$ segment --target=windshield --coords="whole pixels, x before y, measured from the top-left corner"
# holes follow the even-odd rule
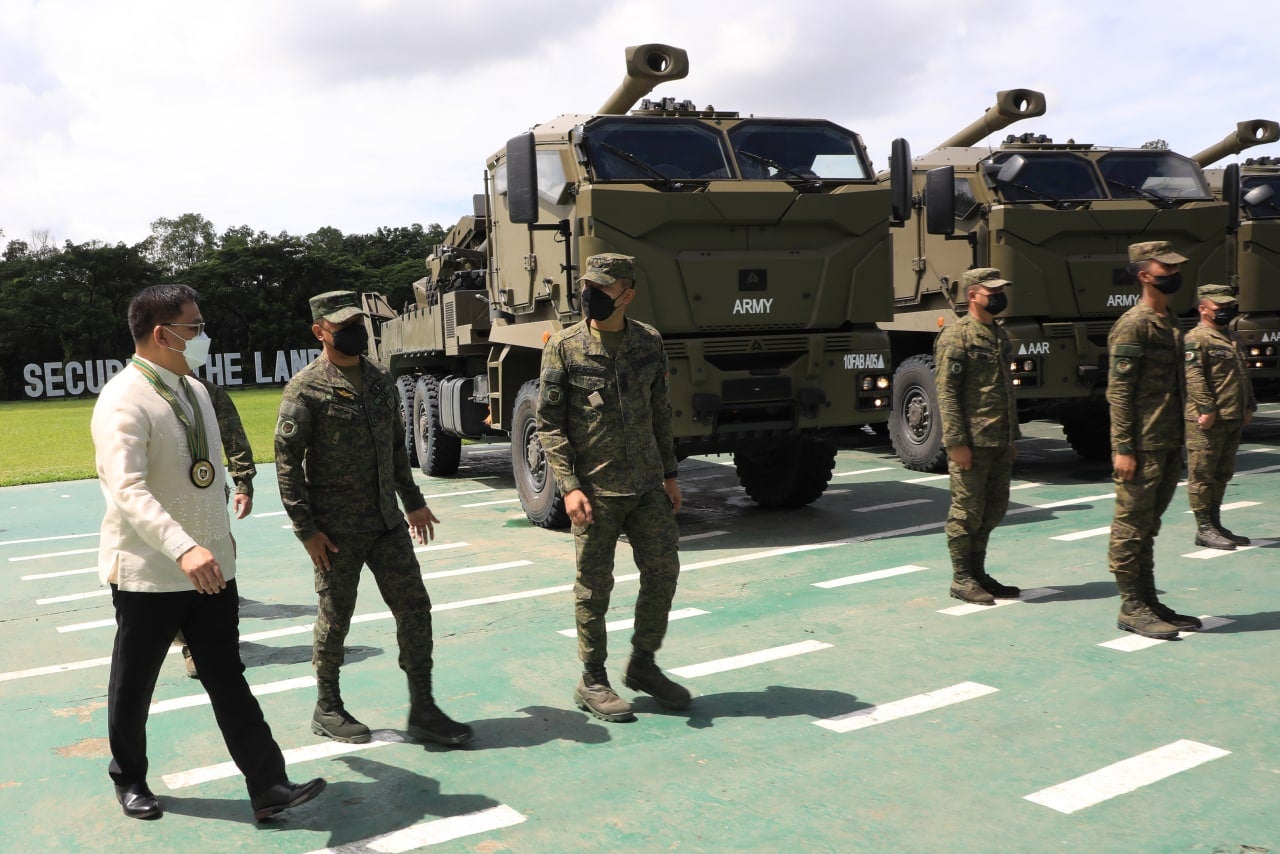
[[[1242,183],[1242,194],[1245,211],[1251,219],[1280,219],[1280,174],[1270,176],[1246,177]]]
[[[765,179],[769,178],[801,180],[826,179],[859,180],[869,178],[869,171],[858,138],[849,131],[827,122],[787,123],[758,120],[744,120],[730,130],[729,135],[743,179]]]
[[[1165,151],[1152,150],[1148,151],[1121,151],[1105,154],[1098,160],[1098,166],[1107,182],[1111,194],[1118,198],[1132,197],[1185,200],[1196,199],[1210,199],[1211,195],[1200,168],[1190,159]]]
[[[1099,176],[1088,159],[1070,153],[1042,152],[1017,152],[1025,164],[1007,180],[998,180],[998,188],[1007,202],[1083,200],[1106,198]],[[1016,153],[1011,152],[998,155],[990,162],[994,165],[984,171],[993,177],[1008,171],[999,169]]]
[[[637,118],[611,118],[590,125],[584,132],[583,140],[596,180],[664,180],[711,179],[732,177],[722,135],[696,121],[665,118],[656,120]]]

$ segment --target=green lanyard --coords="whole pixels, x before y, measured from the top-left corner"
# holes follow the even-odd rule
[[[186,432],[193,459],[190,475],[193,484],[200,488],[206,488],[212,484],[215,478],[215,471],[209,459],[208,441],[199,400],[192,395],[184,377],[179,378],[184,394],[193,411],[194,419],[189,418],[174,394],[151,365],[134,356],[130,360],[163,399],[168,403]]]

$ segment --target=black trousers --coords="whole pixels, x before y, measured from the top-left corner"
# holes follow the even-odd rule
[[[112,760],[108,771],[116,785],[145,784],[148,770],[146,724],[157,678],[176,633],[181,629],[210,698],[218,725],[232,759],[244,775],[251,797],[287,779],[283,756],[246,681],[239,650],[237,586],[233,578],[218,594],[206,595],[193,590],[169,593],[124,592],[111,585],[117,626],[111,665],[108,699],[108,731]]]

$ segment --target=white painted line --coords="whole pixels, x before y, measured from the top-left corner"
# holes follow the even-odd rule
[[[1067,815],[1195,767],[1206,762],[1229,755],[1230,751],[1188,740],[1179,740],[1066,782],[1027,795],[1023,798]]]
[[[1114,499],[1116,494],[1112,493],[1101,494],[1031,506],[1010,511],[1009,515],[1022,512],[1028,512],[1039,509],[1053,509],[1101,500]]]
[[[90,567],[82,569],[37,574],[22,576],[20,580],[26,581],[41,580],[50,578],[63,577],[83,574],[98,573],[98,567]]]
[[[1275,465],[1254,469],[1234,472],[1236,476],[1242,476],[1260,473],[1266,473],[1280,470],[1280,465]]]
[[[864,513],[889,509],[894,509],[913,505],[933,503],[933,499],[925,499],[924,498],[901,501],[859,508],[852,508],[852,512]]]
[[[490,493],[494,491],[494,488],[485,488],[442,493],[431,495],[424,495],[424,499],[428,500],[440,498],[447,498],[468,495]]]
[[[815,725],[837,733],[844,733],[934,710],[997,692],[997,688],[973,682],[963,682],[942,689],[863,709],[828,719],[813,721]]]
[[[90,533],[61,535],[56,535],[44,537],[19,539],[0,541],[0,546],[4,546],[71,539],[89,537],[95,537],[99,536],[99,532]]]
[[[719,488],[710,491],[716,493],[722,493],[741,492],[745,491],[744,487],[739,485],[731,487]]]
[[[266,518],[282,516],[286,515],[286,511],[283,510],[279,511],[273,511],[253,514],[252,518]]]
[[[853,575],[821,582],[813,583],[812,586],[829,589],[891,577],[929,569],[926,567],[915,565],[904,565],[896,567]]]
[[[101,666],[110,665],[111,657],[77,661],[55,665],[33,668],[26,670],[0,673],[0,682],[11,681],[38,676],[50,675]]]
[[[414,548],[414,553],[421,553],[448,550],[470,546],[470,542],[454,542],[434,545],[418,546]]]
[[[40,554],[11,557],[7,559],[11,562],[18,562],[68,556],[97,553],[99,548],[90,548],[86,549],[82,549]]]
[[[671,673],[683,678],[694,678],[812,652],[832,647],[832,644],[810,640],[711,661],[670,669]]]
[[[453,602],[440,605],[433,605],[432,613],[443,611],[463,608],[480,605],[499,603],[562,593],[571,591],[573,587],[572,583],[557,586],[497,595]],[[615,581],[620,581],[625,579],[619,576]],[[387,616],[391,616],[388,611]]]
[[[1133,652],[1168,643],[1169,640],[1145,637],[1127,632],[1125,636],[1098,644],[1098,646],[1124,652]],[[1199,631],[1189,632],[1179,632],[1178,637],[1182,639],[1232,623],[1234,620],[1203,614],[1200,618],[1203,624]]]
[[[1183,557],[1195,559],[1206,560],[1242,553],[1261,547],[1270,546],[1278,541],[1274,539],[1254,539],[1250,545],[1240,546],[1233,550],[1211,549],[1203,549],[1183,554]]]
[[[690,534],[679,537],[679,542],[687,542],[711,538],[730,534],[728,531],[720,530],[714,530],[705,532]]]
[[[668,621],[683,619],[708,614],[709,612],[695,608],[685,608],[669,612]],[[610,632],[631,629],[634,625],[634,618],[610,622],[606,623],[606,631]],[[557,634],[571,638],[576,636],[577,632],[576,628],[557,630]]]
[[[1051,537],[1050,540],[1061,541],[1072,541],[1110,534],[1110,526],[1105,526]]]
[[[859,470],[854,470],[842,472],[833,472],[832,477],[860,475],[892,470],[896,467],[891,467],[885,466]]]
[[[470,503],[459,505],[463,508],[472,508],[506,504],[519,503],[520,499],[518,497],[513,498],[481,502]]]
[[[1010,491],[1014,491],[1039,487],[1046,485],[1041,482],[1029,482],[1010,487]]]
[[[961,605],[939,610],[938,613],[954,616],[959,616],[990,611],[1003,606],[1018,604],[1019,602],[1042,598],[1060,593],[1062,591],[1052,588],[1032,588],[1022,590],[1019,599],[997,599],[994,605],[981,605],[968,603]]]
[[[828,542],[781,548],[749,553],[736,556],[697,562],[681,566],[681,572],[710,567],[770,558],[788,554],[832,548],[848,544],[848,541],[831,541]]]
[[[1262,502],[1250,501],[1240,501],[1231,503],[1220,505],[1220,511],[1225,511],[1250,507],[1257,506]],[[1182,512],[1186,515],[1190,515],[1194,512],[1191,510],[1187,510]]]
[[[374,730],[371,734],[371,741],[361,744],[352,744],[329,741],[283,751],[286,764],[294,764],[377,748],[396,743],[406,743],[403,736],[392,730]],[[164,775],[162,779],[170,791],[216,780],[239,776],[241,772],[232,761]]]
[[[298,689],[311,687],[315,685],[316,681],[314,676],[305,676],[296,678],[258,685],[250,686],[251,693],[255,696],[263,696]],[[153,702],[149,710],[149,714],[157,714],[211,703],[208,693],[201,693],[163,701]]]
[[[113,617],[112,619],[107,619],[56,627],[59,633],[63,633],[93,629],[111,627],[115,627],[115,621]]]
[[[37,599],[35,603],[41,605],[62,603],[106,596],[111,594],[111,589],[107,589],[66,595]]]
[[[347,854],[357,852],[373,851],[382,854],[399,854],[432,845],[516,825],[526,820],[525,815],[506,805],[500,805],[486,809],[461,815],[425,821],[397,831],[345,844],[335,848],[318,849],[309,854]]]
[[[509,562],[441,571],[423,574],[422,579],[429,580],[499,570],[523,566],[532,565],[533,561],[525,560],[518,560]]]
[[[913,484],[931,482],[942,480],[950,480],[950,474],[939,474],[919,478],[911,479],[902,482],[909,484]]]
[[[1275,449],[1270,447],[1258,447],[1260,448],[1244,449],[1238,451],[1238,455],[1264,453],[1275,453]],[[1,542],[0,545],[4,545]]]

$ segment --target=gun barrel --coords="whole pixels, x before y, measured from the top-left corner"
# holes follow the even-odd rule
[[[1273,142],[1280,138],[1280,124],[1271,120],[1257,119],[1239,122],[1235,131],[1192,157],[1201,167],[1205,167],[1229,155],[1239,153],[1245,149],[1258,145]]]
[[[687,52],[682,49],[662,44],[653,43],[626,48],[626,74],[621,84],[598,110],[598,114],[607,115],[624,114],[641,98],[646,95],[659,83],[686,77],[689,69]]]
[[[1029,89],[1014,89],[997,92],[996,104],[985,112],[982,117],[941,143],[936,148],[971,146],[988,135],[1022,119],[1043,115],[1046,109],[1046,99],[1042,92]]]

